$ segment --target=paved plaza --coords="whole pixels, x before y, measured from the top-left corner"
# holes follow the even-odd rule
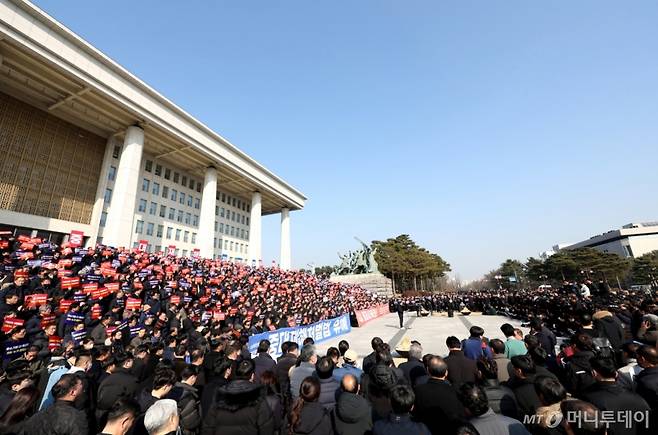
[[[504,340],[504,336],[499,328],[504,323],[510,323],[516,327],[520,327],[520,322],[503,316],[486,316],[476,313],[467,316],[457,315],[451,319],[444,314],[436,314],[431,317],[417,317],[415,313],[405,313],[405,329],[400,329],[398,315],[393,312],[372,321],[361,328],[353,328],[350,333],[317,345],[320,354],[324,354],[330,346],[336,346],[341,339],[347,340],[350,344],[350,348],[356,351],[361,359],[372,351],[369,341],[375,336],[379,336],[394,349],[401,342],[405,336],[412,340],[417,340],[422,344],[424,353],[431,353],[445,356],[448,352],[445,341],[448,336],[453,335],[461,339],[469,337],[469,328],[474,325],[482,327],[485,331],[485,336],[489,338],[500,338]],[[520,328],[527,333],[529,328]]]

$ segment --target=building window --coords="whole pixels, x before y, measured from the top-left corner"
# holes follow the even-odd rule
[[[198,215],[194,215],[193,218],[192,223],[194,226],[198,226],[199,218],[199,216]]]
[[[186,187],[187,187],[187,176],[182,175],[184,176],[182,176],[181,184]]]
[[[159,216],[163,218],[166,216],[166,206],[164,205],[160,205],[160,211]]]
[[[224,249],[228,249],[228,240],[224,239]]]
[[[224,193],[222,193],[221,196],[221,200],[224,204],[226,199],[226,198]]]
[[[232,240],[230,243],[230,251],[233,251],[234,249],[234,243]]]
[[[151,202],[149,212],[149,214],[154,215],[156,214],[157,210],[157,203],[153,202]]]
[[[187,253],[189,252],[185,249],[182,250],[182,255],[183,257],[187,257]]]
[[[244,239],[245,233],[244,229],[239,230],[241,231],[241,238]]]
[[[185,214],[185,224],[189,225],[191,222],[191,212],[190,214],[189,212]]]
[[[156,182],[153,183],[152,194],[155,195],[159,195],[160,191],[160,184]]]
[[[107,217],[107,213],[102,211],[100,221],[100,226],[103,226],[103,228],[106,224]]]
[[[214,241],[214,248],[217,248],[218,246],[218,240],[215,236]]]
[[[233,211],[232,213],[231,220],[235,222],[236,220],[236,213]]]
[[[146,160],[145,163],[145,171],[150,173],[152,171],[152,167],[153,163],[151,160]]]
[[[138,211],[141,212],[145,212],[147,204],[147,201],[144,199],[140,199],[139,202]]]
[[[183,220],[184,213],[183,210],[178,210],[178,214],[177,219],[178,222],[182,222]]]
[[[217,232],[218,224],[217,220],[216,222],[215,220],[214,231]]]
[[[183,241],[186,243],[188,242],[189,238],[189,231],[184,231]]]
[[[246,225],[249,226],[249,217],[247,217],[246,220]]]
[[[176,209],[172,207],[169,209],[169,213],[168,218],[169,220],[173,220],[175,219]]]
[[[108,172],[108,180],[113,181],[114,181],[116,177],[116,173],[117,169],[115,166],[110,166]]]
[[[172,189],[171,194],[171,195],[170,199],[175,202],[177,199],[178,193],[176,189]]]
[[[161,245],[156,245],[155,248],[155,252],[161,252]]]
[[[162,237],[163,235],[163,229],[164,229],[163,225],[158,225],[157,230],[156,236],[158,237]]]
[[[172,237],[173,228],[171,227],[167,227],[166,233],[166,237],[167,239],[171,239]]]
[[[112,189],[106,188],[104,196],[104,201],[107,205],[108,204],[111,202],[112,193]]]
[[[196,198],[195,201],[195,209],[200,209],[200,198]]]
[[[162,166],[160,164],[156,164],[155,169],[155,175],[160,176],[161,176],[162,172]]]
[[[236,198],[232,198],[232,206],[235,207],[236,207]]]
[[[199,194],[201,191],[201,183],[199,183],[201,182],[197,183],[196,188],[196,190]]]
[[[181,234],[181,230],[180,229],[176,229],[175,238],[176,241],[179,241],[180,239]]]
[[[192,190],[194,190],[195,186],[195,180],[191,179],[189,181],[189,188]]]
[[[179,183],[179,174],[178,172],[174,172],[173,181],[175,183]]]
[[[248,239],[249,237],[249,230],[246,230],[245,233],[245,239]]]
[[[193,199],[192,195],[188,195],[187,203],[188,207],[192,207],[193,205]]]
[[[220,210],[220,215],[222,218],[225,217],[225,209],[222,207]]]
[[[191,235],[191,243],[194,244],[196,243],[196,233],[193,232]]]
[[[164,178],[167,180],[170,180],[171,176],[171,170],[169,168],[165,168]]]
[[[136,223],[135,232],[139,234],[140,234],[144,231],[143,230],[144,221],[140,220],[137,220]]]
[[[231,226],[230,233],[230,234],[233,238],[235,235],[235,227]]]
[[[184,192],[180,192],[179,201],[180,204],[183,205],[185,204],[185,194]]]
[[[223,233],[224,229],[224,224],[222,223],[220,223],[219,230],[220,233]],[[217,232],[217,229],[216,230]]]
[[[218,216],[219,216],[219,206],[215,206],[215,215]]]
[[[150,183],[148,179],[144,178],[143,181],[142,187],[142,191],[143,191],[148,193],[149,191]]]
[[[245,224],[245,220],[246,216],[244,215],[241,216],[241,221],[243,225]]]
[[[147,223],[146,231],[146,235],[152,236],[154,231],[154,224],[149,222],[150,223]]]
[[[117,145],[115,145],[113,151],[113,158],[119,158],[121,153],[121,146]]]

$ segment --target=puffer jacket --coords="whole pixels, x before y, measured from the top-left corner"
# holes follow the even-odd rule
[[[330,435],[333,433],[329,411],[324,406],[317,402],[308,402],[304,404],[301,412],[299,421],[295,427],[293,433],[296,435]]]
[[[235,380],[218,389],[217,400],[207,416],[203,417],[202,435],[247,435],[251,434],[270,435],[274,434],[274,424],[272,412],[264,397],[262,387],[245,380]]]
[[[28,435],[52,435],[87,434],[89,426],[87,418],[85,413],[75,408],[72,402],[57,400],[53,405],[39,412],[26,421],[21,433]]]
[[[181,390],[179,399],[177,400],[179,412],[180,422],[179,424],[184,435],[192,435],[197,433],[201,425],[201,410],[200,401],[197,389],[195,387],[181,382],[176,384],[174,388]]]
[[[332,417],[336,434],[339,435],[364,434],[371,430],[373,425],[372,420],[372,410],[370,405],[365,398],[352,393],[342,392],[339,397],[335,407],[332,413]]]

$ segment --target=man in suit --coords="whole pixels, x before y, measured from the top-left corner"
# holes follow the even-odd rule
[[[412,385],[411,378],[411,374],[413,370],[416,377],[421,375],[425,373],[425,368],[421,360],[423,353],[422,345],[415,341],[411,343],[408,354],[408,361],[403,363],[399,365],[399,369],[403,372],[405,378],[410,385]],[[418,372],[419,374],[415,373]]]
[[[465,356],[461,349],[461,342],[456,336],[451,336],[446,339],[446,344],[449,350],[449,354],[444,360],[448,367],[448,373],[447,378],[456,390],[463,384],[467,382],[475,382],[477,377],[477,366],[476,362],[465,357]]]
[[[454,433],[459,426],[464,416],[464,409],[457,396],[456,391],[447,380],[449,371],[447,363],[440,356],[432,356],[429,360],[427,369],[430,377],[427,383],[415,386],[415,401],[414,414],[418,420],[426,424],[432,433]]]

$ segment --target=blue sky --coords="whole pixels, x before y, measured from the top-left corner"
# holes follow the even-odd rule
[[[43,0],[35,2],[78,34],[309,196],[306,209],[291,214],[294,266],[335,264],[338,252],[358,247],[353,235],[368,241],[408,233],[420,244],[443,256],[462,279],[475,279],[509,257],[524,259],[561,242],[574,242],[633,221],[658,220],[658,169],[658,2],[577,1],[536,2],[520,1],[247,1],[118,1],[104,2]],[[263,241],[265,262],[279,257],[279,215],[264,218]]]

